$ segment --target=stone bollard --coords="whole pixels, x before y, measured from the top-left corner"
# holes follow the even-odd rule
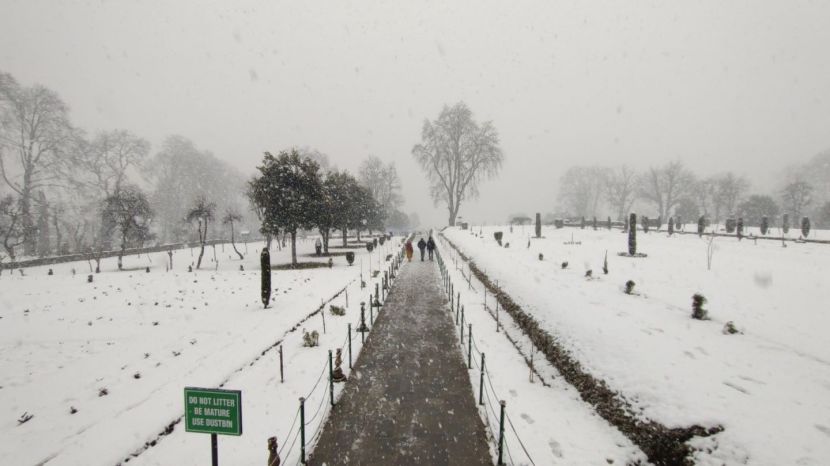
[[[267,442],[267,446],[269,454],[267,466],[280,466],[281,462],[278,453],[278,446],[276,437],[270,437]]]

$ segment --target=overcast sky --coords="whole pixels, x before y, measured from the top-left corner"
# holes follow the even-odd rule
[[[78,1],[0,0],[0,67],[25,84],[41,83],[57,91],[70,106],[74,123],[88,130],[126,128],[151,140],[155,149],[167,134],[182,134],[247,173],[252,173],[265,151],[294,146],[313,146],[328,154],[339,167],[355,171],[361,160],[371,154],[396,163],[402,179],[407,212],[417,211],[425,224],[446,224],[446,208],[432,206],[424,176],[410,155],[425,118],[435,119],[443,105],[465,100],[478,120],[492,120],[500,133],[506,162],[499,179],[483,183],[481,199],[461,207],[461,215],[471,220],[504,220],[509,213],[554,210],[558,176],[570,165],[630,163],[640,168],[679,158],[701,175],[731,168],[754,178],[754,191],[768,191],[782,168],[830,147],[830,1],[500,1],[313,2],[173,0],[147,1]]]

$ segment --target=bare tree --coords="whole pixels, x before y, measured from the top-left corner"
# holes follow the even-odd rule
[[[744,177],[736,175],[731,172],[727,172],[712,178],[712,204],[714,216],[714,223],[719,223],[722,215],[735,215],[737,206],[742,199],[749,188],[749,182]]]
[[[149,155],[150,145],[145,139],[141,138],[126,130],[101,131],[90,142],[82,141],[76,143],[72,159],[73,176],[71,178],[75,185],[87,188],[103,199],[118,192],[127,181],[128,171],[140,167]]]
[[[491,121],[485,122],[480,125],[473,120],[472,111],[463,103],[459,103],[451,107],[445,106],[436,121],[425,120],[422,131],[422,142],[413,147],[412,154],[427,174],[431,184],[431,195],[436,204],[441,201],[446,202],[449,216],[449,225],[454,226],[461,203],[468,197],[476,197],[478,193],[478,184],[482,178],[496,176],[503,162],[503,154],[499,144],[499,136]]]
[[[807,182],[800,178],[796,178],[785,186],[782,190],[782,200],[785,211],[791,212],[796,222],[802,217],[805,210],[812,202],[812,195],[814,188]]]
[[[12,195],[8,195],[0,199],[0,239],[2,239],[4,251],[11,261],[14,261],[16,256],[15,249],[23,243],[21,214],[18,201]]]
[[[571,215],[591,217],[596,216],[599,206],[607,185],[607,169],[599,167],[588,167],[576,166],[568,169],[560,179],[560,186],[558,198],[562,207]]]
[[[369,189],[372,195],[387,214],[390,214],[398,209],[402,203],[403,199],[400,193],[401,185],[394,162],[384,164],[378,157],[370,156],[361,163],[358,173],[358,177],[361,184]]]
[[[242,216],[235,209],[229,208],[226,212],[222,220],[223,224],[229,225],[231,234],[231,241],[233,249],[242,261],[244,257],[237,249],[235,243],[235,239],[234,224],[239,222],[242,220]]]
[[[20,196],[20,208],[24,253],[33,254],[35,250],[36,230],[32,208],[34,194],[58,183],[61,160],[60,155],[72,133],[68,117],[68,108],[55,92],[40,85],[27,88],[21,86],[8,74],[0,73],[0,174],[7,185]]]
[[[631,210],[633,204],[637,198],[637,174],[635,170],[626,165],[623,165],[608,171],[606,195],[607,202],[617,214],[617,220],[623,221]]]
[[[640,183],[640,196],[656,204],[659,214],[663,219],[667,219],[669,215],[683,197],[689,195],[694,185],[694,175],[686,169],[682,162],[674,161],[667,164],[662,167],[651,167],[642,177]]]
[[[215,203],[208,202],[205,197],[199,197],[196,201],[195,205],[189,210],[186,219],[190,223],[197,222],[197,228],[200,245],[200,251],[197,262],[196,268],[199,269],[202,261],[205,247],[208,227],[209,222],[213,220],[216,206]]]

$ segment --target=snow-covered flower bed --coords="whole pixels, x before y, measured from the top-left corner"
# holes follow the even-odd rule
[[[159,434],[183,415],[183,387],[219,387],[242,390],[244,430],[242,437],[220,437],[220,458],[233,459],[233,464],[265,463],[267,438],[276,434],[281,445],[298,408],[298,397],[307,395],[327,361],[328,349],[345,348],[347,323],[358,323],[360,306],[382,276],[370,281],[368,268],[386,270],[385,253],[395,253],[398,240],[370,254],[364,249],[354,249],[358,258],[350,268],[342,256],[334,257],[334,267],[291,271],[274,269],[272,276],[272,301],[265,310],[260,302],[259,244],[252,243],[244,261],[220,251],[218,269],[208,247],[201,271],[186,272],[192,257],[187,249],[175,251],[172,271],[166,271],[167,253],[125,257],[125,271],[117,272],[115,259],[105,259],[91,284],[87,282],[88,264],[79,262],[31,268],[0,277],[0,456],[4,464],[113,465],[139,453],[130,464],[204,464],[210,460],[210,441],[207,435],[185,433],[182,422],[175,426],[172,434],[159,438]],[[319,312],[292,329],[336,294],[332,304],[346,308],[346,316],[334,316],[325,305],[326,332]],[[319,347],[302,347],[302,329],[319,332]],[[278,351],[274,344],[282,341],[285,363],[285,383],[280,383]],[[290,250],[278,251],[272,248],[273,265],[290,262]],[[309,417],[327,391],[317,389],[309,402]],[[313,253],[313,241],[300,242],[299,254]],[[359,333],[353,339],[355,357],[361,345]],[[326,412],[322,412],[309,428],[322,424]],[[25,412],[34,416],[25,423],[17,423]],[[295,462],[300,448],[295,446],[291,454]],[[360,289],[360,272],[368,287]],[[158,444],[144,451],[146,442]],[[328,258],[310,259],[326,263]]]
[[[562,343],[592,376],[604,381],[627,400],[641,416],[670,427],[722,426],[724,431],[709,438],[693,440],[698,464],[824,464],[830,455],[830,345],[826,336],[830,318],[825,308],[830,299],[825,270],[830,254],[829,245],[788,243],[786,248],[778,241],[715,238],[710,271],[707,266],[708,239],[690,235],[668,237],[665,232],[638,233],[638,251],[648,255],[644,259],[617,256],[627,248],[627,237],[619,231],[545,227],[542,239],[532,238],[533,228],[475,227],[468,231],[450,228],[443,233],[508,293],[519,305]],[[698,292],[705,297],[709,320],[692,320],[692,296]],[[509,248],[497,246],[493,232],[502,230]],[[728,321],[741,333],[730,334],[723,332]],[[636,283],[632,294],[623,293],[628,280]],[[609,274],[602,271],[607,250]]]

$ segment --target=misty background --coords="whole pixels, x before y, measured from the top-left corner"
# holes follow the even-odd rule
[[[26,87],[39,83],[55,91],[69,105],[71,122],[89,132],[124,128],[151,142],[150,157],[158,153],[167,135],[182,135],[250,177],[266,152],[292,147],[311,147],[328,155],[333,165],[354,172],[369,154],[396,165],[401,181],[405,213],[417,212],[422,225],[444,225],[448,221],[445,206],[432,204],[426,178],[411,154],[425,119],[435,119],[444,105],[466,102],[477,121],[492,121],[500,135],[505,164],[497,178],[481,183],[481,198],[461,205],[464,220],[498,222],[517,212],[556,211],[560,177],[573,165],[615,166],[625,162],[640,171],[678,159],[701,178],[730,170],[749,179],[749,192],[777,195],[788,169],[830,148],[830,27],[830,3],[805,1],[603,2],[362,2],[78,1],[0,0],[0,68]]]

